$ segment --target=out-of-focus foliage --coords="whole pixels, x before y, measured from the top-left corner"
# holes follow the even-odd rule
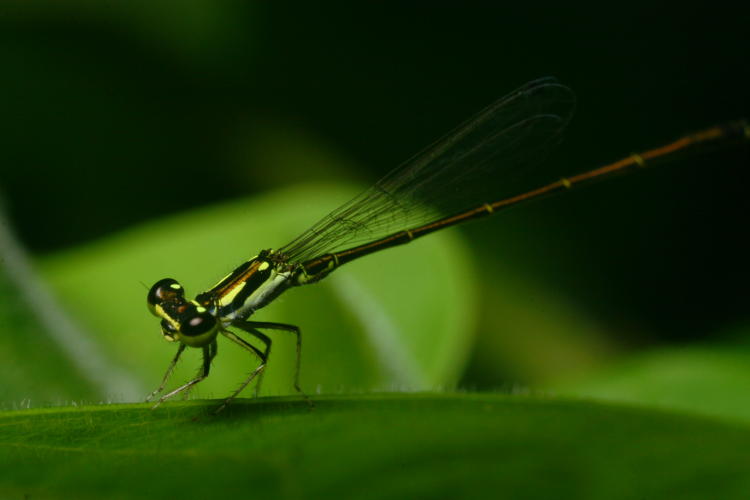
[[[553,180],[711,124],[748,115],[745,15],[730,10],[707,12],[696,4],[676,10],[665,4],[634,4],[602,13],[554,3],[432,6],[387,3],[329,6],[239,2],[99,2],[88,0],[27,2],[5,2],[0,22],[0,58],[3,62],[0,179],[17,232],[35,251],[50,251],[109,234],[144,220],[303,181],[353,180],[369,183],[487,104],[529,79],[554,74],[578,94],[578,108],[562,146],[538,173]],[[745,257],[750,250],[739,234],[737,214],[747,213],[747,153],[740,150],[692,159],[587,189],[486,221],[468,231],[486,269],[497,259],[565,300],[620,344],[707,338],[724,325],[748,320],[744,286],[750,277]],[[488,295],[503,296],[503,281],[489,272],[479,274]],[[304,162],[305,155],[322,153],[345,162]],[[489,379],[470,381],[489,388]]]
[[[720,344],[705,346],[662,349],[634,356],[580,380],[556,385],[551,388],[555,393],[582,397],[635,403],[640,405],[750,421],[750,399],[747,395],[747,389],[750,384],[750,352],[747,345],[739,344],[732,345]]]
[[[6,409],[18,405],[37,405],[42,402],[64,404],[74,399],[87,399],[98,398],[97,391],[78,369],[75,363],[45,331],[45,325],[40,321],[39,312],[33,309],[15,282],[10,277],[5,266],[0,266],[0,367],[0,409]],[[3,259],[2,263],[8,265],[8,261]]]

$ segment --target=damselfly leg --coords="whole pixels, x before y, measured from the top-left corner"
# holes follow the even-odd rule
[[[210,371],[210,365],[217,352],[217,343],[215,339],[209,345],[202,348],[203,358],[203,363],[199,375],[186,383],[161,397],[152,408],[153,409],[157,408],[162,403],[168,399],[184,391],[188,390],[198,383],[205,379],[208,375]]]
[[[216,409],[214,413],[219,413],[243,390],[252,382],[254,378],[263,372],[266,367],[267,360],[261,356],[264,356],[259,350],[232,332],[231,331],[222,329],[220,333],[244,349],[262,357],[261,363],[253,370],[245,381]]]
[[[261,339],[263,338],[267,339],[267,351],[270,352],[271,345],[271,339],[267,336],[258,331],[259,328],[272,330],[289,332],[295,335],[296,339],[295,373],[294,374],[294,389],[312,405],[312,402],[308,395],[302,390],[300,383],[301,357],[302,342],[301,335],[301,329],[297,326],[288,324],[271,322],[261,322],[241,320],[234,320],[232,325],[245,331]],[[260,379],[256,386],[256,396],[260,388]]]
[[[178,362],[181,355],[186,348],[186,344],[180,344],[177,351],[164,376],[161,383],[158,388],[148,395],[145,400],[146,402],[150,402],[154,397],[162,392],[173,372],[175,367]]]

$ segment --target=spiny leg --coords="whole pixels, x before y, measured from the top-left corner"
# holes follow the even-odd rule
[[[218,351],[218,342],[215,340],[208,346],[209,350],[209,367],[205,367],[206,360],[204,355],[204,363],[199,369],[198,376],[199,378],[205,369],[206,377],[212,361],[216,355]],[[195,386],[194,384],[182,391],[182,401],[187,400],[191,392]]]
[[[218,413],[224,409],[259,373],[262,373],[266,365],[267,360],[264,358],[264,354],[258,349],[242,339],[238,336],[230,331],[226,330],[221,330],[222,334],[245,349],[251,352],[261,359],[261,363],[248,377],[222,404],[214,413]]]
[[[203,363],[201,372],[198,376],[160,398],[152,408],[153,409],[157,408],[161,403],[185,390],[190,388],[204,379],[208,376],[210,369],[211,362],[217,351],[217,343],[215,339],[209,345],[202,348],[203,352]]]
[[[162,392],[168,380],[171,376],[178,361],[183,351],[184,351],[187,345],[180,343],[179,347],[164,376],[158,388],[148,395],[145,401],[148,402],[152,400],[156,395]]]
[[[267,365],[269,359],[272,345],[272,339],[258,330],[249,326],[247,322],[240,320],[240,324],[232,324],[259,339],[264,344],[265,348],[262,357]],[[265,370],[259,374],[254,393],[255,397],[258,397],[265,372]]]
[[[281,323],[248,321],[236,320],[233,325],[246,331],[249,333],[257,336],[257,329],[260,328],[275,330],[280,330],[293,333],[296,337],[296,357],[295,364],[294,387],[297,392],[312,406],[312,402],[309,396],[301,389],[300,382],[301,358],[301,349],[302,345],[300,328],[294,325]]]

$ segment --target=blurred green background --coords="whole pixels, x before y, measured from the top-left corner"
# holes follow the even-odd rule
[[[281,244],[347,198],[327,190],[366,186],[478,110],[530,79],[553,74],[577,93],[579,106],[562,145],[546,165],[552,181],[716,123],[750,115],[747,12],[657,2],[577,7],[555,3],[484,4],[444,6],[410,3],[309,4],[277,2],[79,2],[4,2],[0,14],[0,103],[0,191],[14,230],[45,276],[76,314],[99,313],[99,319],[80,319],[88,328],[126,329],[129,337],[108,343],[112,351],[132,349],[165,369],[171,352],[158,342],[158,326],[141,305],[132,311],[100,289],[76,291],[106,277],[106,287],[146,295],[142,287],[173,271],[156,269],[175,254],[211,261],[202,278],[188,278],[191,291],[206,287],[256,250]],[[462,338],[442,341],[441,349],[454,349],[456,362],[424,382],[480,389],[549,388],[563,392],[660,401],[661,392],[644,394],[643,388],[691,387],[703,374],[718,377],[732,407],[740,382],[750,378],[743,366],[748,329],[748,148],[697,156],[519,208],[439,237],[435,247],[413,245],[400,255],[433,258],[412,288],[401,259],[393,267],[391,302],[396,304],[451,285],[451,293],[419,305],[417,327],[454,305],[457,312],[443,323]],[[246,197],[257,201],[227,224],[235,231],[273,230],[260,207],[272,198],[292,209],[293,190],[306,183],[329,187],[303,188],[305,201],[278,234],[208,241],[186,221],[146,227],[141,224]],[[154,268],[128,267],[121,259],[140,252],[169,227],[185,237],[179,248],[153,247]],[[329,327],[306,324],[299,314],[288,320],[312,330],[304,342],[314,351],[347,349],[315,335]],[[124,323],[126,315],[143,316],[152,329],[142,340]],[[708,366],[702,353],[732,353],[731,369],[711,354]],[[87,292],[124,316],[115,320],[100,302],[88,302]],[[390,267],[387,254],[372,264],[376,272]],[[291,292],[314,302],[318,294],[312,289]],[[337,314],[317,319],[328,325],[342,322]],[[118,359],[119,363],[136,371],[138,359]],[[360,387],[381,386],[363,375]],[[223,212],[206,225],[227,220]],[[660,375],[653,367],[675,367]]]

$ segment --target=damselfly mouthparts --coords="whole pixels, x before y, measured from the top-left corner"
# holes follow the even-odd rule
[[[187,299],[183,288],[176,280],[169,278],[159,281],[150,289],[147,300],[150,311],[161,319],[161,331],[166,340],[180,343],[160,386],[146,399],[150,400],[162,392],[186,346],[202,348],[203,363],[198,376],[160,397],[154,407],[171,397],[188,390],[208,376],[211,363],[217,352],[217,338],[219,333],[258,358],[258,366],[216,411],[221,410],[256,378],[260,379],[267,365],[272,340],[262,330],[282,330],[296,334],[297,346],[294,386],[302,394],[299,383],[301,344],[299,327],[279,323],[248,321],[249,317],[291,287],[317,282],[345,263],[376,251],[406,243],[437,230],[490,214],[515,205],[636,167],[675,158],[678,154],[703,146],[729,144],[750,138],[750,128],[745,121],[732,122],[685,136],[671,143],[630,156],[610,164],[537,187],[502,193],[514,184],[514,175],[540,162],[558,141],[574,110],[575,100],[572,91],[552,78],[545,78],[530,82],[496,102],[421,153],[391,172],[372,187],[329,214],[290,243],[277,249],[266,249],[237,268],[213,287],[192,300]],[[247,333],[263,345],[261,350],[237,335],[236,329]]]

